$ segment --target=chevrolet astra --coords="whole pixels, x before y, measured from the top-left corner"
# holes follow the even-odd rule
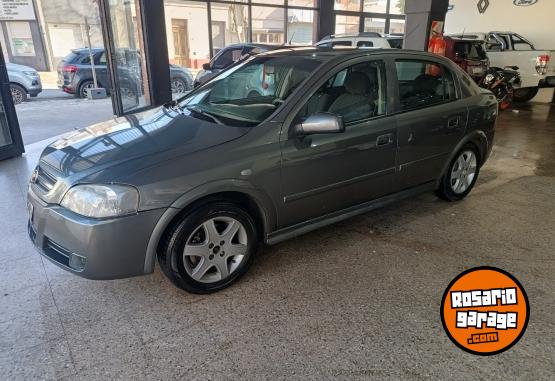
[[[210,293],[229,286],[247,271],[260,244],[270,245],[332,223],[423,192],[435,191],[439,197],[451,201],[462,200],[472,189],[491,150],[498,105],[494,96],[476,86],[470,77],[449,60],[427,53],[396,50],[292,48],[276,50],[245,59],[179,100],[151,110],[102,123],[65,135],[43,150],[28,189],[29,237],[42,255],[65,270],[90,279],[113,279],[152,273],[157,259],[162,271],[177,286],[193,293]],[[244,86],[259,81],[264,93],[254,95]]]

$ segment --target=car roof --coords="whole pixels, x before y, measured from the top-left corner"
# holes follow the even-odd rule
[[[282,48],[289,45],[277,45],[271,44],[251,43],[237,43],[228,45],[221,49],[230,49],[242,47],[252,47],[259,48],[267,50],[273,50],[277,49]]]
[[[71,50],[72,52],[81,54],[82,53],[88,53],[89,49],[90,48],[77,48]],[[104,48],[101,48],[97,47],[95,48],[91,48],[91,51],[96,52],[104,51]]]
[[[336,47],[322,47],[307,46],[303,47],[289,47],[261,53],[256,56],[261,57],[267,56],[272,57],[284,56],[309,57],[317,57],[326,62],[343,58],[345,60],[353,58],[374,55],[392,54],[399,55],[429,57],[440,59],[450,62],[451,61],[441,56],[423,51],[411,50],[406,50],[383,48],[372,48]]]

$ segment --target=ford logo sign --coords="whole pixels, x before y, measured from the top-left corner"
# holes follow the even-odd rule
[[[539,1],[537,0],[514,0],[513,2],[515,6],[530,6],[535,4]]]

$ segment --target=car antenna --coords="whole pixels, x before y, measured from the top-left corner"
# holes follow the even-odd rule
[[[289,41],[288,40],[288,45],[292,45],[291,44],[296,32],[293,32],[293,33]]]

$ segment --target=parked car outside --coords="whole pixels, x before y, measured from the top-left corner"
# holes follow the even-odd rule
[[[285,47],[282,45],[259,44],[251,43],[240,43],[226,46],[222,49],[207,63],[203,64],[203,68],[197,73],[194,83],[195,88],[207,82],[218,74],[232,65],[246,55],[252,55]]]
[[[27,100],[27,95],[35,97],[42,92],[42,85],[39,73],[34,68],[27,66],[11,63],[7,63],[6,66],[10,83],[11,92],[14,104],[18,104]]]
[[[517,66],[521,77],[521,88],[515,89],[514,96],[514,101],[527,102],[537,95],[539,88],[555,87],[555,63],[551,61],[555,59],[555,51],[551,50],[539,50],[527,39],[516,33],[508,31],[493,31],[486,33],[474,33],[454,34],[449,36],[463,39],[485,41],[485,48],[491,64],[493,66],[501,68]]]
[[[67,93],[74,94],[80,98],[86,98],[86,89],[94,87],[92,67],[88,48],[73,49],[59,64],[57,68],[58,76],[58,87]],[[172,93],[177,94],[184,93],[192,89],[193,78],[189,69],[170,64],[170,76]],[[92,48],[98,85],[110,91],[110,83],[105,51],[103,48]],[[134,93],[141,90],[140,88],[141,84],[139,78],[132,69],[127,69],[122,64],[122,68],[118,69],[119,81],[124,92]],[[137,63],[139,58],[135,52],[131,52],[132,55],[137,56]]]
[[[478,87],[466,73],[448,59],[427,53],[388,49],[377,50],[345,49],[291,48],[264,53],[244,60],[179,100],[159,108],[92,126],[63,136],[43,151],[28,190],[29,236],[42,255],[66,270],[90,279],[112,279],[152,273],[157,257],[162,270],[179,287],[195,293],[210,293],[228,286],[247,271],[260,243],[272,244],[422,192],[434,191],[445,200],[462,200],[472,189],[492,147],[498,106],[493,94]],[[259,74],[262,66],[266,77],[273,77],[273,91],[259,97],[236,96],[236,79]]]
[[[370,47],[379,48],[390,48],[392,47],[387,38],[383,37],[380,33],[372,32],[359,32],[361,33],[349,34],[342,34],[330,35],[325,37],[314,45],[318,47],[327,47],[329,48],[338,46],[353,47],[362,47],[366,48]]]

